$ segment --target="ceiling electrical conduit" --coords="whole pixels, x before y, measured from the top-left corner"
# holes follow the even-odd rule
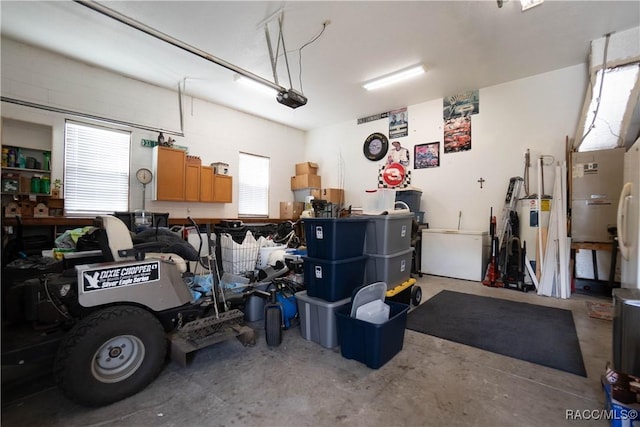
[[[116,11],[94,1],[88,0],[74,0],[75,2],[138,30],[167,43],[184,50],[197,56],[259,83],[272,88],[278,91],[285,91],[287,89],[262,77],[252,73],[226,61],[172,37]]]
[[[46,105],[7,97],[1,95],[0,101],[31,108],[67,115],[78,117],[90,120],[124,126],[133,128],[155,132],[163,132],[164,134],[182,137],[184,136],[183,130],[182,109],[180,109],[180,122],[181,130],[177,131],[138,124],[121,120],[113,119],[76,111]],[[181,100],[179,100],[180,104],[181,106]]]

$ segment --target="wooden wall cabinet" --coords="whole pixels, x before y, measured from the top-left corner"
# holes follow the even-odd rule
[[[203,166],[199,164],[187,162],[186,151],[156,145],[153,149],[154,181],[154,200],[175,201],[232,203],[232,177],[227,175],[216,175],[213,166]]]
[[[202,166],[200,169],[200,201],[203,202],[213,202],[213,200],[214,169],[210,166]]]
[[[185,201],[200,201],[201,169],[200,165],[191,164],[187,163],[185,173]]]
[[[213,202],[232,203],[232,177],[227,175],[214,174],[213,185]]]
[[[153,148],[154,181],[154,200],[175,201],[185,201],[186,154],[185,151],[167,147],[157,146]]]

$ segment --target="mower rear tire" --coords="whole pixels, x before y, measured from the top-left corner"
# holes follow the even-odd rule
[[[279,346],[282,341],[282,312],[280,308],[276,306],[272,306],[265,309],[265,333],[267,345],[271,347]]]
[[[164,329],[156,317],[144,309],[130,306],[113,306],[95,312],[80,321],[64,338],[59,347],[54,364],[54,379],[65,395],[75,402],[88,406],[102,406],[118,401],[141,391],[155,379],[163,367],[167,352],[167,343]]]

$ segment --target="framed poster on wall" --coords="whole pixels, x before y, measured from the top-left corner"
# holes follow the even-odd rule
[[[452,119],[445,120],[444,125],[444,154],[463,151],[467,151],[471,149],[471,116],[466,116]]]
[[[433,142],[431,143],[420,144],[414,146],[414,169],[430,168],[435,167],[439,167],[439,158],[440,142]]]

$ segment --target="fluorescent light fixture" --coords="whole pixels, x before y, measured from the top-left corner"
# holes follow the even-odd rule
[[[412,78],[425,73],[425,68],[421,63],[420,65],[412,66],[408,68],[403,69],[393,73],[370,81],[362,85],[367,90],[372,90],[384,87],[407,79]]]
[[[237,73],[234,77],[235,81],[244,85],[252,88],[258,91],[268,95],[274,96],[278,93],[275,89],[243,76]]]
[[[524,11],[536,6],[542,4],[544,0],[520,0],[521,5],[522,7],[522,11]]]

